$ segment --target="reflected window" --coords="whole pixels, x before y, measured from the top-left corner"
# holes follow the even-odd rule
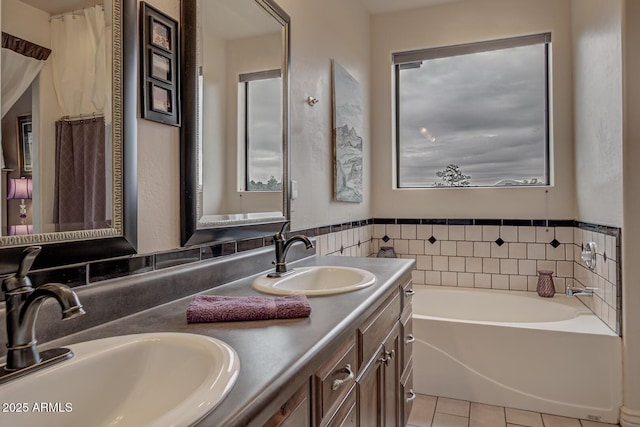
[[[282,172],[283,168],[282,157],[283,140],[282,119],[282,86],[280,69],[240,75],[239,90],[240,94],[239,101],[244,107],[239,115],[240,124],[243,128],[244,140],[244,160],[245,178],[244,187],[245,191],[282,191]]]

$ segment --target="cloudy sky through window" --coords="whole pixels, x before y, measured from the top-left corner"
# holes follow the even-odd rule
[[[546,181],[545,100],[545,44],[526,46],[426,60],[417,68],[401,69],[399,78],[400,182],[400,187],[417,187],[432,186],[441,179],[435,175],[449,164],[459,165],[462,172],[470,177],[471,186],[493,186],[503,180],[523,181],[535,178],[542,183]]]

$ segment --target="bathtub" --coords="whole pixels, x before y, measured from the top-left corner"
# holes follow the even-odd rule
[[[414,372],[414,392],[577,418],[617,423],[622,402],[622,370],[621,339],[576,298],[559,295],[544,299],[531,292],[502,291],[413,285],[416,292],[413,298]]]

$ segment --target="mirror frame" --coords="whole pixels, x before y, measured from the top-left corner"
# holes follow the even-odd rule
[[[181,245],[188,246],[223,241],[247,239],[276,234],[290,218],[289,191],[289,166],[290,162],[289,145],[289,120],[290,30],[290,16],[272,0],[254,0],[260,6],[282,25],[283,125],[283,177],[282,181],[283,207],[283,220],[246,224],[233,224],[204,228],[198,226],[197,167],[198,163],[197,136],[197,86],[198,82],[197,73],[197,21],[198,17],[197,0],[181,0],[182,48],[181,62],[182,96],[181,102],[183,117],[180,136],[181,142],[180,162],[181,176]]]
[[[120,119],[121,129],[114,125],[114,135],[120,130],[120,162],[114,161],[114,188],[120,187],[120,200],[114,196],[114,228],[56,233],[46,233],[23,236],[0,237],[0,274],[10,274],[16,272],[22,251],[26,247],[32,245],[42,245],[42,250],[31,269],[42,269],[132,254],[136,253],[137,241],[137,100],[138,32],[137,25],[138,1],[114,0],[113,4],[114,22],[113,33],[117,34],[120,29],[121,38],[114,37],[114,82],[120,83],[121,111],[114,107],[114,124]],[[114,91],[114,99],[118,98],[118,86]],[[114,159],[118,156],[117,150],[114,154]]]

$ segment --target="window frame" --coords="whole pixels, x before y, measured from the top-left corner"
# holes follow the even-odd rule
[[[250,119],[249,110],[250,82],[255,81],[282,78],[282,70],[278,68],[262,71],[239,74],[238,79],[239,85],[242,85],[242,99],[243,105],[241,117],[243,122],[243,140],[244,138],[243,155],[244,159],[243,166],[243,187],[241,191],[250,192],[268,192],[271,190],[253,190],[249,188],[250,178],[249,174],[250,168],[250,140],[249,123]]]
[[[533,34],[446,46],[443,46],[391,53],[394,79],[394,112],[395,160],[394,189],[467,188],[513,188],[546,187],[552,186],[551,167],[551,120],[550,115],[551,79],[551,32]],[[401,186],[400,174],[401,170],[400,141],[400,71],[403,67],[407,68],[410,64],[435,59],[525,46],[543,44],[545,56],[544,61],[544,124],[545,128],[544,135],[545,140],[544,161],[544,167],[545,179],[543,183],[534,185],[497,186],[439,187],[434,185],[428,186]]]

